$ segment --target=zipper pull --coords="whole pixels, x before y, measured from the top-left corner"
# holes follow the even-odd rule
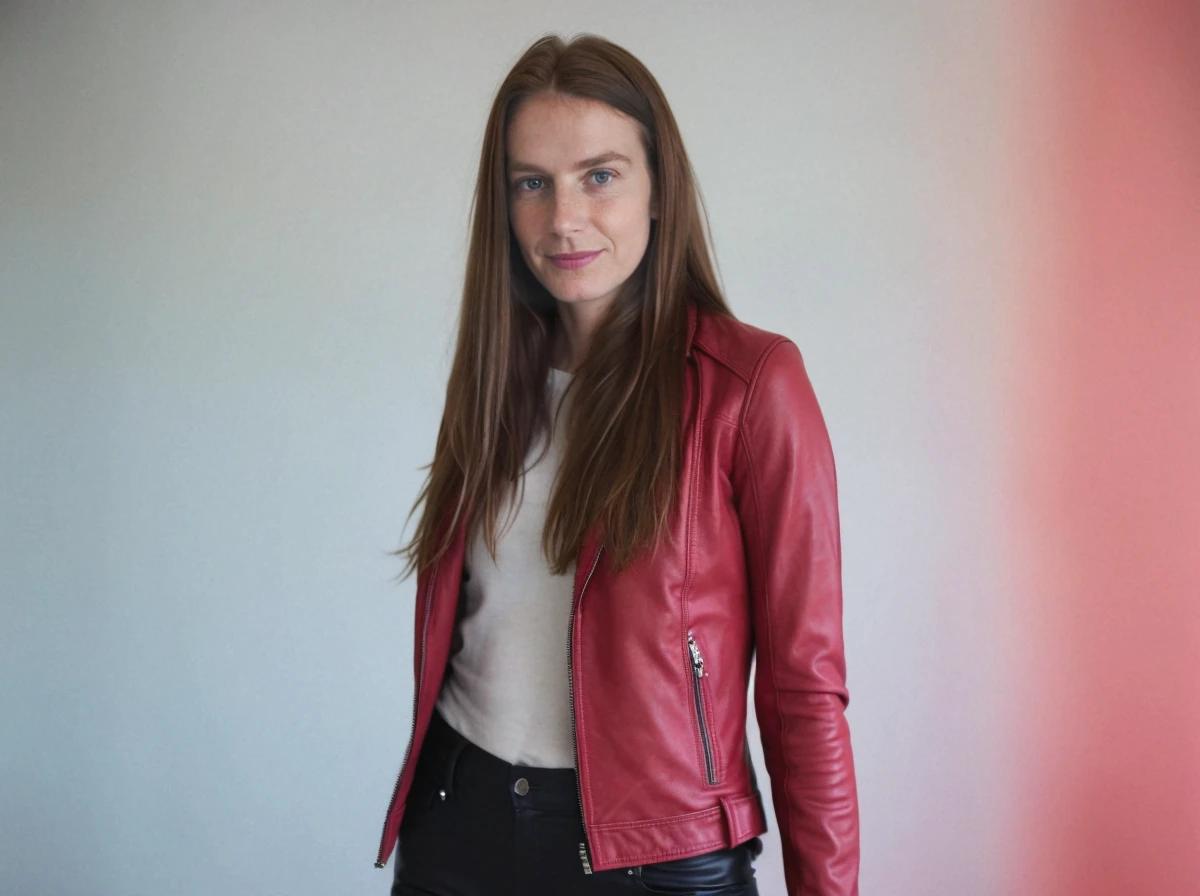
[[[589,875],[593,874],[592,870],[587,852],[587,848],[585,843],[581,841],[579,844],[579,854],[584,874]]]
[[[689,630],[688,637],[688,643],[692,658],[692,662],[696,672],[696,677],[700,678],[704,676],[704,661],[693,634]]]

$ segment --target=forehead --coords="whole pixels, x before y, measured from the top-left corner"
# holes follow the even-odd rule
[[[539,94],[525,101],[510,121],[506,138],[507,157],[534,164],[549,166],[569,166],[581,159],[607,151],[618,151],[635,160],[644,159],[638,125],[633,119],[601,101],[557,94]]]

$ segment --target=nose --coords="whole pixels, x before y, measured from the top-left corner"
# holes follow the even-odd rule
[[[572,190],[558,190],[554,196],[554,200],[551,225],[555,235],[561,236],[577,232],[581,229],[586,216],[586,209],[587,197],[583,196]]]

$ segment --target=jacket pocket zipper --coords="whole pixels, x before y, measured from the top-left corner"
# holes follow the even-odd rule
[[[717,784],[713,749],[705,713],[703,692],[704,660],[693,633],[688,631],[688,644],[691,656],[693,690],[696,713],[704,754],[707,779],[708,784]]]

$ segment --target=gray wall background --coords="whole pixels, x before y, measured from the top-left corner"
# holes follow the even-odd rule
[[[851,722],[863,815],[863,894],[1000,893],[1004,781],[992,611],[1001,573],[982,544],[999,492],[984,470],[1001,435],[995,376],[999,298],[1010,285],[1002,223],[1010,162],[1004,151],[1014,58],[999,9],[988,4],[640,3],[183,3],[101,2],[0,4],[0,698],[0,892],[18,894],[384,894],[392,873],[371,867],[383,812],[409,730],[412,579],[394,585],[402,523],[433,448],[463,267],[469,202],[484,117],[500,77],[538,34],[594,31],[626,45],[656,73],[676,111],[705,196],[727,297],[743,320],[792,335],[804,353],[832,435],[841,485]],[[784,892],[775,818],[758,868],[763,896]],[[755,727],[755,760],[770,798]]]

